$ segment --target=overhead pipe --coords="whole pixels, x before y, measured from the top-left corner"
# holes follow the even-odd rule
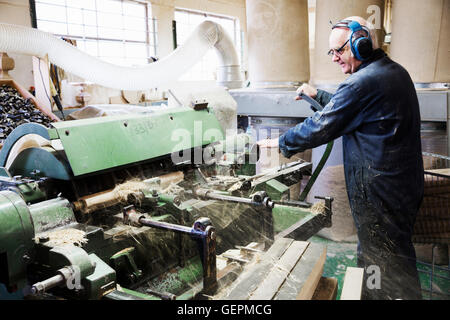
[[[231,89],[240,88],[243,84],[243,78],[240,70],[239,59],[232,41],[220,25],[211,21],[203,21],[192,33],[183,45],[179,47],[166,57],[158,61],[142,67],[127,67],[115,65],[101,60],[82,51],[49,33],[27,27],[9,24],[0,23],[0,52],[16,53],[43,57],[47,55],[50,61],[61,68],[88,81],[107,87],[122,90],[143,90],[165,86],[176,80],[200,60],[210,49],[215,48],[219,58],[219,63],[217,69],[217,84]]]

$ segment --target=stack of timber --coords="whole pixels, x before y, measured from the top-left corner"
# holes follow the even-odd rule
[[[285,238],[278,238],[271,247],[245,266],[243,271],[233,283],[216,297],[217,299],[228,300],[316,300],[335,300],[337,290],[337,279],[322,277],[323,269],[326,258],[326,248],[322,245]]]
[[[424,196],[416,221],[414,228],[413,242],[417,243],[450,244],[450,169],[438,169],[436,170],[427,170],[425,173]]]

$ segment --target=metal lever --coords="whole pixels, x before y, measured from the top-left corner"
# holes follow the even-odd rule
[[[199,188],[194,191],[195,195],[201,198],[211,199],[215,200],[224,201],[247,204],[247,205],[260,206],[266,207],[270,209],[274,208],[275,204],[267,194],[262,192],[258,192],[254,194],[251,198],[245,198],[216,193],[215,194],[214,190]]]
[[[195,221],[192,227],[172,224],[164,222],[154,221],[137,212],[132,205],[124,208],[123,213],[123,219],[125,224],[137,225],[166,230],[189,235],[194,240],[197,242],[198,248],[202,263],[203,269],[203,292],[206,294],[214,294],[218,287],[216,265],[216,229],[211,225],[211,221],[207,218],[200,218]]]
[[[309,96],[303,93],[301,93],[300,92],[299,97],[307,102],[311,105],[311,109],[315,112],[320,111],[324,110],[323,109],[322,105],[315,100]]]

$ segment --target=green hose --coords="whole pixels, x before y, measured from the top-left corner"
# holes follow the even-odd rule
[[[299,201],[305,201],[306,198],[317,178],[323,168],[331,153],[335,141],[330,141],[327,145],[326,149],[319,163],[313,173],[311,177],[306,186],[299,197]],[[318,102],[304,93],[299,93],[299,97],[303,99],[310,104],[311,104],[311,108],[314,112],[318,111],[322,111],[323,109],[322,105]]]
[[[306,198],[309,192],[316,180],[318,176],[323,168],[331,153],[334,143],[334,141],[330,141],[327,145],[326,149],[321,159],[304,189],[301,194],[299,198],[299,201],[305,201]]]

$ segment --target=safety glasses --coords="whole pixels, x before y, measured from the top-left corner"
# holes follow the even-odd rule
[[[327,54],[331,57],[336,54],[338,56],[340,56],[343,52],[345,47],[349,41],[351,39],[348,39],[340,48],[336,49],[330,49]]]

